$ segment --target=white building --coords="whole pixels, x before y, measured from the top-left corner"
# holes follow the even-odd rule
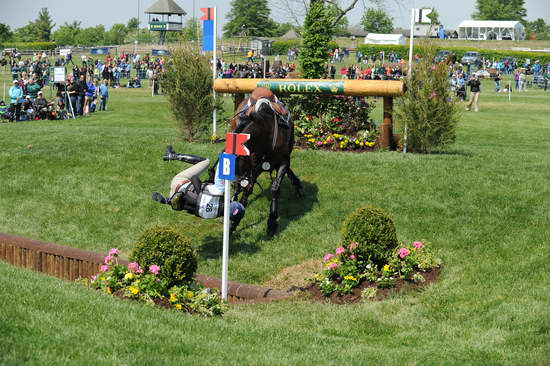
[[[486,21],[464,20],[458,27],[458,38],[462,40],[525,40],[525,27],[518,21]]]

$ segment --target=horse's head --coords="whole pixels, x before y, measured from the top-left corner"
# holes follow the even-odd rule
[[[253,122],[258,123],[265,123],[266,121],[272,124],[276,111],[276,105],[277,97],[268,89],[260,87],[254,89],[250,96],[248,100],[250,110],[249,115]]]

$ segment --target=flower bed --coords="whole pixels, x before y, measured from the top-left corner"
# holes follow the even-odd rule
[[[385,298],[390,292],[408,287],[419,287],[436,280],[442,261],[434,255],[429,244],[417,241],[407,245],[403,245],[397,250],[393,254],[385,264],[378,266],[367,260],[362,260],[357,253],[358,243],[352,243],[346,247],[342,246],[337,248],[334,254],[330,252],[323,257],[325,269],[315,275],[307,289],[317,299],[327,298],[336,303],[353,302],[361,300]]]
[[[144,270],[136,261],[125,266],[118,264],[119,249],[113,248],[104,259],[104,263],[100,268],[100,273],[82,281],[89,287],[120,297],[162,306],[180,311],[197,314],[204,316],[221,316],[227,307],[216,290],[205,288],[193,281],[177,286],[168,287],[168,280],[159,278],[162,268],[154,263]]]

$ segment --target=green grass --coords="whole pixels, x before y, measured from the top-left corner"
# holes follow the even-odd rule
[[[550,124],[548,120],[550,93],[536,91],[513,95],[511,104],[505,95],[496,95],[486,82],[480,99],[481,113],[464,112],[456,144],[441,153],[428,156],[387,152],[359,154],[295,151],[292,166],[305,184],[306,198],[297,201],[287,180],[282,187],[280,234],[271,239],[265,236],[269,202],[267,176],[261,182],[266,192],[253,196],[239,234],[231,243],[230,279],[251,283],[263,283],[285,267],[320,257],[337,246],[341,221],[354,208],[371,203],[387,210],[394,216],[400,240],[427,239],[439,250],[445,265],[440,281],[421,292],[397,295],[384,302],[337,306],[297,301],[258,305],[234,305],[223,319],[203,319],[114,299],[66,282],[0,263],[0,364],[146,364],[344,364],[549,364],[550,352],[550,277],[547,266],[550,243]],[[166,144],[173,144],[176,150],[215,158],[223,146],[181,142],[164,98],[148,96],[148,90],[112,89],[109,111],[73,121],[42,121],[0,125],[0,231],[101,252],[116,246],[128,254],[140,233],[153,223],[174,224],[191,237],[200,254],[199,273],[221,276],[222,226],[220,220],[200,220],[187,214],[175,212],[150,200],[151,191],[167,192],[172,176],[187,165],[160,160]]]

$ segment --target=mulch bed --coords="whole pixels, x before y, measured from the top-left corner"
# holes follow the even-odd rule
[[[329,297],[324,295],[317,284],[313,284],[304,289],[309,298],[315,301],[324,302],[330,302],[336,304],[349,304],[362,301],[361,292],[364,288],[377,286],[374,282],[364,281],[358,287],[353,289],[353,292],[349,294],[341,295],[334,293]],[[426,281],[419,283],[415,283],[401,279],[397,279],[395,287],[391,288],[378,288],[375,297],[369,300],[374,301],[380,301],[385,299],[394,294],[406,291],[418,291],[437,280],[439,276],[441,268],[435,268],[428,272],[421,272]]]

